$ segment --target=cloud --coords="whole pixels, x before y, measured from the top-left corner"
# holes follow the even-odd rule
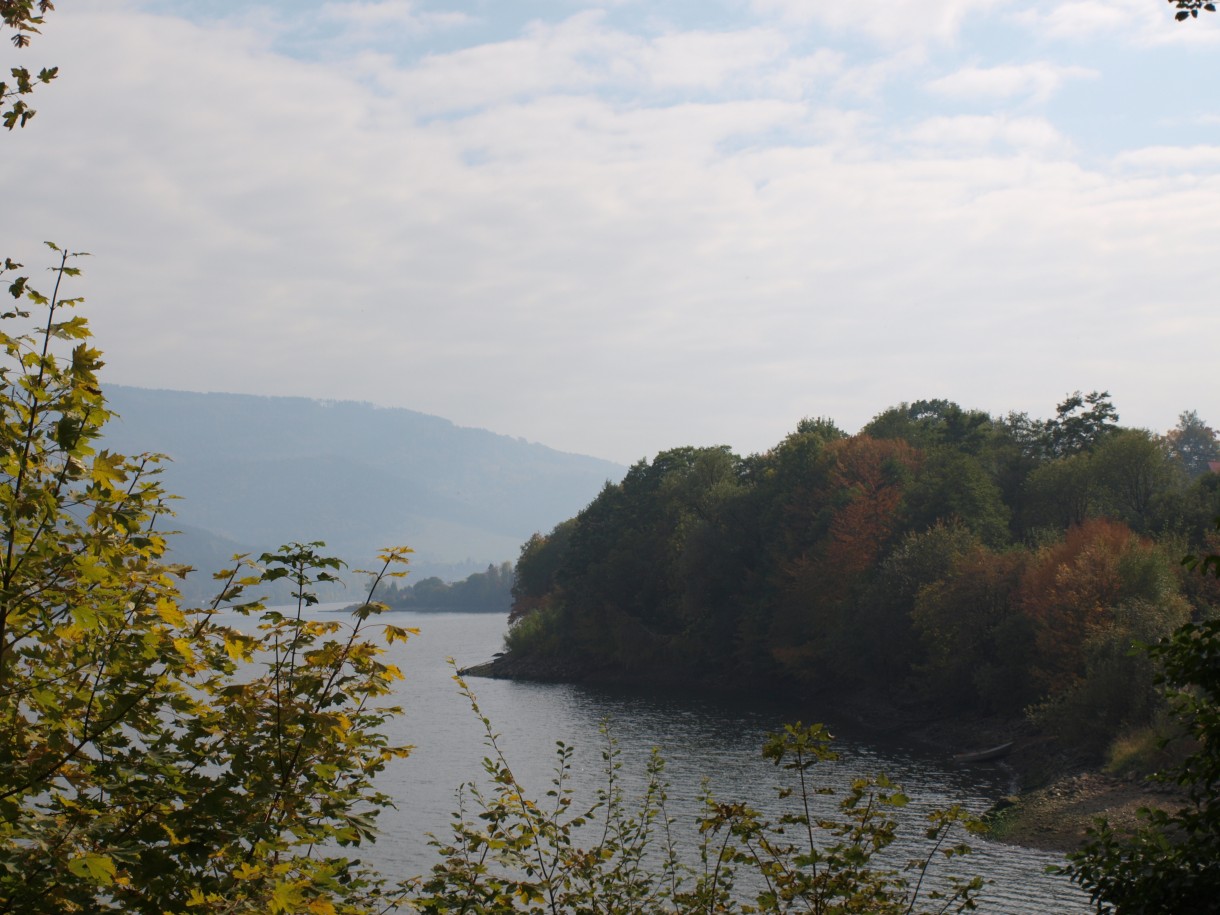
[[[343,1],[345,2],[327,2],[322,6],[319,15],[322,20],[342,25],[349,33],[354,31],[366,37],[387,28],[398,28],[414,33],[426,32],[468,24],[473,21],[471,16],[458,12],[420,11],[419,4],[408,0],[367,0],[363,2]]]
[[[1068,0],[1068,2],[1058,2],[1038,9],[1024,10],[1014,14],[1015,18],[1042,34],[1059,38],[1088,39],[1105,33],[1132,29],[1141,21],[1143,10],[1130,3],[1107,0]]]
[[[979,17],[1008,6],[1011,0],[893,0],[883,3],[822,3],[805,0],[752,0],[750,8],[765,15],[773,15],[798,25],[818,24],[839,32],[860,33],[885,46],[894,47],[930,42],[945,44],[955,41],[963,26],[973,17]]]
[[[189,22],[102,0],[66,8],[42,48],[65,74],[39,98],[39,119],[4,140],[11,175],[0,232],[0,252],[31,262],[43,237],[95,252],[80,284],[114,383],[356,399],[405,406],[565,448],[630,461],[673,445],[727,442],[744,451],[769,447],[806,415],[830,415],[853,429],[892,402],[945,395],[977,407],[1048,412],[1067,390],[1111,388],[1126,420],[1161,428],[1185,407],[1220,418],[1220,401],[1198,385],[1214,362],[1220,275],[1212,266],[1210,227],[1220,220],[1220,179],[1203,169],[1213,152],[1174,153],[1143,149],[1086,160],[1068,121],[962,112],[953,93],[902,92],[892,75],[872,81],[873,96],[847,88],[878,63],[847,44],[801,42],[768,26],[632,30],[594,12],[529,25],[404,60],[377,47],[345,60],[288,58],[250,24]],[[901,63],[916,88],[932,68],[957,73],[963,62],[919,49]]]
[[[1101,76],[1098,70],[1076,66],[1065,66],[1044,62],[1020,65],[1005,65],[990,67],[966,67],[927,83],[927,89],[932,93],[955,99],[980,100],[1000,100],[1023,97],[1039,103],[1047,101],[1068,79],[1096,79]]]
[[[1199,145],[1190,147],[1156,146],[1127,151],[1115,157],[1114,163],[1119,169],[1165,171],[1177,173],[1191,173],[1220,169],[1220,146],[1208,145]]]
[[[1000,116],[954,116],[929,118],[904,132],[905,139],[920,146],[935,148],[943,153],[954,155],[974,155],[996,146],[1022,151],[1042,153],[1061,153],[1070,149],[1070,143],[1052,124],[1041,118],[1012,118]]]
[[[904,79],[921,70],[928,60],[923,49],[917,45],[896,51],[880,59],[866,62],[858,62],[844,68],[833,85],[837,94],[864,100],[873,100],[881,96],[885,90],[896,84],[900,85]]]
[[[1099,40],[1112,41],[1115,34],[1125,36],[1130,43],[1138,45],[1213,45],[1220,40],[1220,24],[1207,14],[1188,23],[1174,22],[1174,8],[1166,3],[1150,3],[1138,0],[1042,0],[1034,8],[1015,11],[1012,17],[1041,36],[1084,42]]]
[[[650,84],[656,87],[675,87],[708,90],[717,89],[741,75],[769,69],[789,50],[789,41],[778,30],[757,28],[743,31],[723,32],[682,32],[659,36],[638,52],[637,66]]]

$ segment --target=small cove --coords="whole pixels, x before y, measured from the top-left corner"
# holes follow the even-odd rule
[[[719,799],[748,801],[766,810],[782,775],[758,752],[764,736],[799,715],[810,721],[810,712],[780,705],[650,691],[479,679],[469,680],[483,711],[490,719],[516,776],[533,796],[542,797],[550,786],[557,740],[576,748],[572,780],[578,797],[590,801],[603,779],[601,721],[608,720],[620,750],[624,780],[629,786],[641,784],[651,748],[659,747],[666,761],[670,813],[693,842],[699,792],[706,778]],[[392,658],[407,676],[397,696],[405,714],[393,723],[390,740],[415,745],[411,758],[393,763],[378,783],[398,805],[381,816],[382,840],[364,856],[397,877],[425,872],[436,859],[426,834],[447,837],[459,785],[482,776],[481,759],[487,754],[482,727],[453,681],[449,657],[460,667],[483,662],[500,650],[505,620],[496,615],[392,613],[393,624],[421,629],[406,645],[394,645]],[[979,814],[1010,789],[1011,775],[1000,765],[962,767],[924,747],[854,731],[831,720],[841,760],[816,771],[823,784],[841,788],[855,775],[883,772],[905,787],[915,813],[957,802]],[[989,881],[979,911],[1017,915],[1089,913],[1088,898],[1064,879],[1046,873],[1047,866],[1063,862],[1060,855],[977,839],[959,872],[984,876]],[[918,851],[919,843],[899,848],[901,858]],[[902,831],[918,836],[917,822]]]

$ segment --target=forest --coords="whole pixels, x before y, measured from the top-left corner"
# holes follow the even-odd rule
[[[943,400],[923,400],[887,408],[853,436],[826,419],[805,419],[778,446],[743,458],[726,447],[673,449],[632,467],[620,485],[609,484],[580,514],[525,543],[517,565],[509,656],[542,673],[557,662],[572,662],[605,678],[728,684],[737,689],[784,689],[831,695],[868,692],[953,713],[1017,716],[1030,709],[1040,723],[1097,757],[1118,733],[1147,726],[1157,712],[1152,665],[1132,647],[1155,641],[1189,620],[1213,617],[1220,594],[1213,579],[1185,574],[1179,561],[1187,552],[1215,552],[1212,518],[1220,511],[1216,432],[1190,410],[1165,435],[1123,426],[1107,391],[1067,395],[1048,420],[1012,413],[999,418]]]
[[[514,575],[512,563],[505,562],[498,565],[491,564],[482,572],[474,572],[462,581],[446,582],[438,577],[432,576],[401,586],[394,580],[382,587],[378,594],[380,600],[392,609],[400,610],[496,613],[508,611]]]

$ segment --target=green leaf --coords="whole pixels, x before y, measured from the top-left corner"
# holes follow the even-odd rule
[[[116,869],[114,863],[108,856],[97,854],[90,854],[70,860],[68,866],[70,872],[76,876],[85,879],[102,886],[109,886],[113,884],[116,874]]]

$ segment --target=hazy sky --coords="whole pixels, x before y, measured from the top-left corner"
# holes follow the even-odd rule
[[[773,446],[804,416],[829,415],[850,432],[898,401],[943,396],[969,407],[1047,415],[1067,391],[1109,388],[1124,423],[1164,430],[1187,408],[1220,425],[1220,13],[1179,25],[1165,0],[860,0],[605,0],[414,2],[68,0],[29,50],[0,49],[0,66],[60,64],[61,79],[36,93],[31,126],[1,137],[0,254],[45,266],[44,238],[92,252],[79,291],[108,362],[105,380],[142,386],[351,399],[410,408],[574,451],[629,462],[679,444],[729,444],[743,454]]]

